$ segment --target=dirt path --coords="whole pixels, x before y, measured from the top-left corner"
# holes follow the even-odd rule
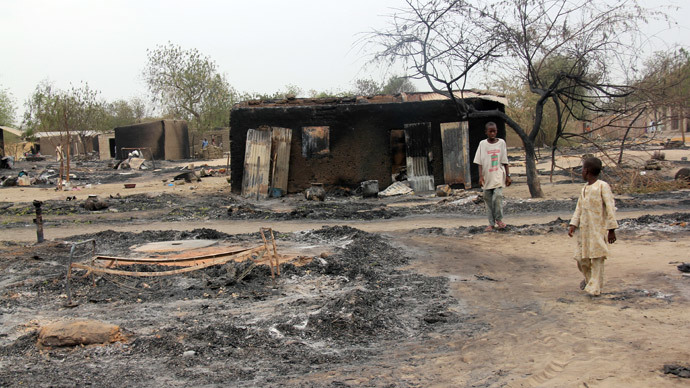
[[[512,235],[502,236],[499,244],[492,235],[479,235],[470,239],[418,236],[398,237],[419,259],[408,268],[428,275],[449,277],[452,294],[459,302],[458,311],[487,324],[487,330],[469,334],[459,331],[436,333],[422,342],[403,340],[391,345],[389,350],[360,370],[333,371],[309,377],[309,381],[340,381],[353,386],[383,386],[387,383],[403,386],[446,387],[454,386],[493,387],[686,387],[687,380],[670,377],[660,372],[664,364],[686,362],[690,359],[688,323],[690,316],[690,283],[668,261],[690,248],[690,236],[660,242],[650,238],[621,238],[607,264],[607,282],[604,295],[593,300],[578,290],[579,274],[570,256],[572,242],[561,236],[549,235],[526,237]]]
[[[449,228],[486,225],[486,219],[482,216],[470,216],[421,215],[395,219],[391,219],[368,221],[347,221],[343,220],[313,221],[244,220],[222,220],[159,222],[139,221],[135,218],[128,223],[121,223],[111,224],[106,221],[94,219],[88,223],[76,224],[53,228],[45,227],[44,232],[45,239],[49,240],[53,239],[58,240],[72,236],[98,232],[106,230],[137,232],[148,230],[191,230],[201,228],[210,228],[229,234],[251,233],[257,231],[261,227],[269,227],[282,232],[292,232],[306,230],[318,229],[324,226],[346,225],[370,232],[402,232],[422,228],[431,228],[436,227]],[[568,211],[558,213],[543,213],[505,217],[508,223],[514,225],[523,225],[549,222],[559,218],[569,220],[572,214]],[[24,228],[12,228],[4,229],[0,235],[0,241],[32,242],[36,240],[36,228],[32,224]],[[648,214],[655,215],[673,213],[678,209],[669,210],[617,212],[619,219],[637,217]],[[108,215],[113,218],[117,215]]]

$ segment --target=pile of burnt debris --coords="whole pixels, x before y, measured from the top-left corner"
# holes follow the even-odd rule
[[[627,218],[619,220],[619,226],[617,233],[623,235],[636,233],[643,229],[649,234],[657,233],[662,235],[669,233],[684,233],[690,231],[688,227],[690,224],[690,213],[684,212],[678,212],[660,215],[646,215],[635,218]],[[558,217],[555,220],[541,224],[508,225],[501,233],[511,233],[521,235],[538,235],[554,233],[566,234],[569,220]],[[413,229],[410,233],[420,235],[430,234],[435,235],[460,236],[469,236],[482,233],[485,233],[484,226],[471,226],[467,227],[446,228],[438,227]]]
[[[167,193],[155,195],[142,194],[126,195],[116,195],[105,197],[68,195],[66,199],[42,201],[43,222],[47,228],[83,222],[98,222],[98,214],[108,213],[108,223],[131,223],[134,219],[126,215],[136,213],[136,222],[156,221],[214,220],[219,219],[254,220],[366,220],[401,218],[418,215],[449,214],[478,217],[485,215],[485,206],[479,192],[467,196],[438,199],[430,198],[413,198],[408,205],[403,200],[383,199],[330,198],[325,201],[308,201],[296,196],[277,201],[254,202],[226,192],[215,192],[202,195],[185,196],[183,200],[178,194]],[[617,198],[616,207],[621,210],[690,209],[690,190],[681,190],[661,193],[637,194]],[[504,212],[507,216],[519,214],[552,213],[572,212],[576,204],[575,198],[541,200],[506,198],[504,202]],[[30,227],[36,207],[30,203],[0,203],[0,216],[5,217],[4,227]],[[94,214],[94,219],[82,217],[89,214]]]
[[[452,325],[468,335],[487,329],[487,324],[460,312],[455,300],[449,296],[447,278],[429,277],[397,269],[411,259],[405,252],[391,245],[385,237],[346,227],[333,227],[293,234],[274,233],[279,243],[325,244],[339,248],[330,255],[318,255],[290,264],[281,264],[281,275],[273,279],[267,266],[258,266],[239,281],[235,274],[245,271],[250,262],[231,262],[191,272],[153,279],[100,274],[93,276],[73,276],[71,285],[74,303],[70,309],[65,307],[65,274],[72,247],[69,243],[48,243],[31,246],[8,244],[3,249],[2,268],[9,276],[1,282],[0,312],[5,323],[0,334],[0,386],[71,386],[91,383],[102,386],[155,384],[189,386],[228,384],[236,386],[261,386],[278,384],[291,376],[308,374],[337,365],[356,365],[369,359],[401,338],[423,337]],[[120,327],[123,334],[118,341],[102,346],[38,347],[39,325],[43,322],[80,318],[105,321]],[[98,252],[110,255],[129,255],[131,245],[168,240],[210,239],[240,244],[261,241],[260,234],[228,235],[210,229],[198,229],[190,232],[150,231],[139,233],[121,233],[110,231],[75,237],[74,241],[95,238]],[[78,245],[72,257],[88,256],[88,245]],[[34,319],[38,326],[25,326]],[[40,305],[40,316],[34,315]]]
[[[163,160],[156,161],[130,157],[126,159],[105,161],[95,160],[84,160],[74,161],[73,165],[68,171],[64,166],[61,173],[60,165],[53,160],[32,162],[24,161],[15,164],[0,176],[0,187],[21,186],[33,186],[43,188],[50,188],[58,186],[58,181],[62,179],[61,189],[69,192],[109,183],[126,183],[142,177],[160,178],[163,184],[171,185],[195,182],[210,176],[224,176],[228,174],[227,167],[213,167],[197,160],[182,160],[176,163]],[[177,164],[184,164],[181,168]]]

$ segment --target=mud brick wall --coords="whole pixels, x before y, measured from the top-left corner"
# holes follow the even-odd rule
[[[201,158],[206,159],[214,159],[223,158],[224,154],[223,149],[219,147],[215,146],[209,145],[206,149],[202,150],[200,154],[199,154]]]
[[[115,135],[114,132],[112,133],[106,133],[98,135],[98,140],[99,160],[106,160],[111,159],[114,151],[111,147],[110,142],[111,138],[114,142]]]
[[[118,151],[116,157],[119,159],[123,157],[122,148],[149,148],[155,160],[177,160],[189,158],[189,142],[187,122],[179,120],[159,120],[156,121],[115,128],[115,140]],[[143,156],[149,158],[150,156],[147,151],[143,151]]]
[[[358,103],[287,106],[236,106],[231,112],[231,166],[232,188],[234,192],[240,192],[244,166],[246,135],[248,128],[257,129],[262,126],[272,126],[290,128],[292,133],[288,182],[288,192],[300,192],[315,182],[323,183],[327,186],[338,186],[356,187],[362,181],[375,179],[379,181],[379,187],[384,188],[391,184],[392,159],[390,130],[403,128],[406,123],[431,122],[430,147],[432,157],[430,168],[436,184],[443,184],[443,166],[440,123],[461,121],[452,102],[448,100],[395,103]],[[306,126],[329,126],[329,152],[325,155],[307,158],[302,155],[302,129]],[[504,123],[496,119],[470,120],[470,147],[473,156],[480,140],[484,138],[484,123],[495,120],[499,128],[499,136],[505,137]],[[501,104],[485,100],[471,101],[478,110],[503,109]],[[473,182],[476,175],[476,166],[473,170]]]
[[[189,150],[189,139],[187,122],[182,120],[162,120],[164,133],[164,160],[176,160],[187,159],[190,157]]]
[[[71,134],[70,147],[70,155],[83,155],[86,153],[92,152],[97,149],[97,142],[93,141],[96,139],[92,136],[86,136],[83,144],[77,134]],[[40,153],[45,156],[56,156],[57,154],[56,147],[62,143],[62,139],[67,139],[67,135],[63,133],[62,137],[58,131],[55,136],[44,136],[39,139],[38,144]]]
[[[207,158],[212,158],[223,157],[224,152],[230,152],[230,127],[223,127],[202,132],[200,131],[189,131],[190,157]],[[220,156],[215,156],[215,153],[211,156],[202,153],[201,143],[205,137],[208,141],[210,147],[212,136],[215,136],[217,146],[222,143],[222,147],[220,147]]]

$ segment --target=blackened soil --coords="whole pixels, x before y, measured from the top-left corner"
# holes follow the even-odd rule
[[[298,386],[284,384],[285,379],[344,366],[357,367],[401,339],[425,338],[431,333],[452,328],[468,336],[487,329],[488,324],[458,312],[457,301],[448,295],[448,280],[443,277],[429,277],[397,269],[413,258],[391,244],[386,237],[347,227],[333,227],[291,234],[277,233],[279,241],[330,243],[338,249],[329,257],[316,257],[304,266],[282,265],[282,275],[274,282],[267,267],[255,267],[245,279],[237,281],[235,275],[248,267],[248,262],[221,265],[190,273],[157,279],[114,276],[72,277],[71,289],[76,307],[65,310],[65,273],[71,245],[51,243],[34,246],[7,243],[0,250],[0,270],[9,275],[0,282],[0,315],[4,322],[0,335],[0,386],[58,387],[91,385],[102,386]],[[129,337],[127,342],[101,346],[40,350],[36,347],[37,329],[27,331],[26,324],[34,318],[39,313],[43,322],[76,317],[98,319],[120,325]],[[178,239],[216,239],[225,241],[255,243],[260,241],[258,234],[228,235],[209,229],[198,229],[190,232],[154,231],[139,233],[121,233],[110,231],[75,237],[74,241],[96,239],[99,254],[128,255],[130,246],[147,242]],[[89,260],[89,244],[79,247],[75,255],[80,261]],[[131,269],[145,271],[143,265]]]
[[[690,221],[690,213],[677,212],[668,214],[658,215],[645,215],[640,217],[623,219],[619,221],[619,227],[616,231],[617,234],[634,234],[644,229],[646,233],[657,233],[661,235],[665,233],[681,233],[689,231]],[[521,235],[537,235],[553,233],[563,234],[567,229],[569,220],[564,220],[559,217],[553,221],[541,224],[509,225],[503,230],[497,230],[492,233],[511,233]],[[421,228],[410,231],[413,234],[423,235],[428,234],[437,235],[460,236],[468,236],[485,232],[484,230],[485,226],[471,226],[469,227],[445,228],[438,227],[430,228]]]
[[[483,201],[470,201],[468,197],[455,200],[451,198],[437,201],[427,204],[408,207],[392,206],[385,200],[370,200],[364,201],[360,199],[348,200],[338,199],[322,202],[300,201],[296,203],[292,210],[284,212],[275,212],[235,198],[236,202],[227,208],[227,217],[232,219],[311,220],[365,220],[399,218],[412,215],[439,214],[485,215],[485,206]],[[616,206],[620,209],[630,210],[641,209],[665,209],[690,208],[690,191],[684,191],[639,195],[629,198],[621,198],[616,201]],[[526,214],[533,213],[570,212],[574,211],[577,201],[576,197],[560,200],[505,199],[504,204],[504,214]]]
[[[247,220],[369,220],[400,218],[415,215],[450,214],[479,216],[485,214],[485,205],[482,200],[472,201],[473,195],[461,198],[425,199],[426,203],[409,206],[400,206],[401,199],[364,199],[360,197],[330,198],[323,202],[305,200],[299,196],[292,196],[283,200],[270,200],[257,203],[226,192],[218,192],[195,196],[184,196],[169,193],[156,195],[139,194],[106,198],[98,198],[107,204],[109,208],[93,212],[84,208],[84,200],[55,200],[45,201],[42,206],[44,225],[50,227],[88,222],[128,223],[133,219],[140,221],[183,221],[224,219]],[[622,210],[637,210],[690,209],[690,190],[634,195],[617,199],[616,206]],[[504,200],[504,215],[562,212],[572,212],[576,205],[576,197],[557,200],[509,199]],[[30,203],[0,205],[0,217],[4,218],[2,228],[29,227],[35,213],[35,207]]]

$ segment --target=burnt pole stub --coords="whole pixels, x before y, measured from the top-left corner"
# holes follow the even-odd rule
[[[42,201],[34,200],[33,203],[35,210],[36,218],[33,220],[37,227],[37,242],[41,244],[44,240],[43,227],[42,210],[41,208],[42,204]]]

